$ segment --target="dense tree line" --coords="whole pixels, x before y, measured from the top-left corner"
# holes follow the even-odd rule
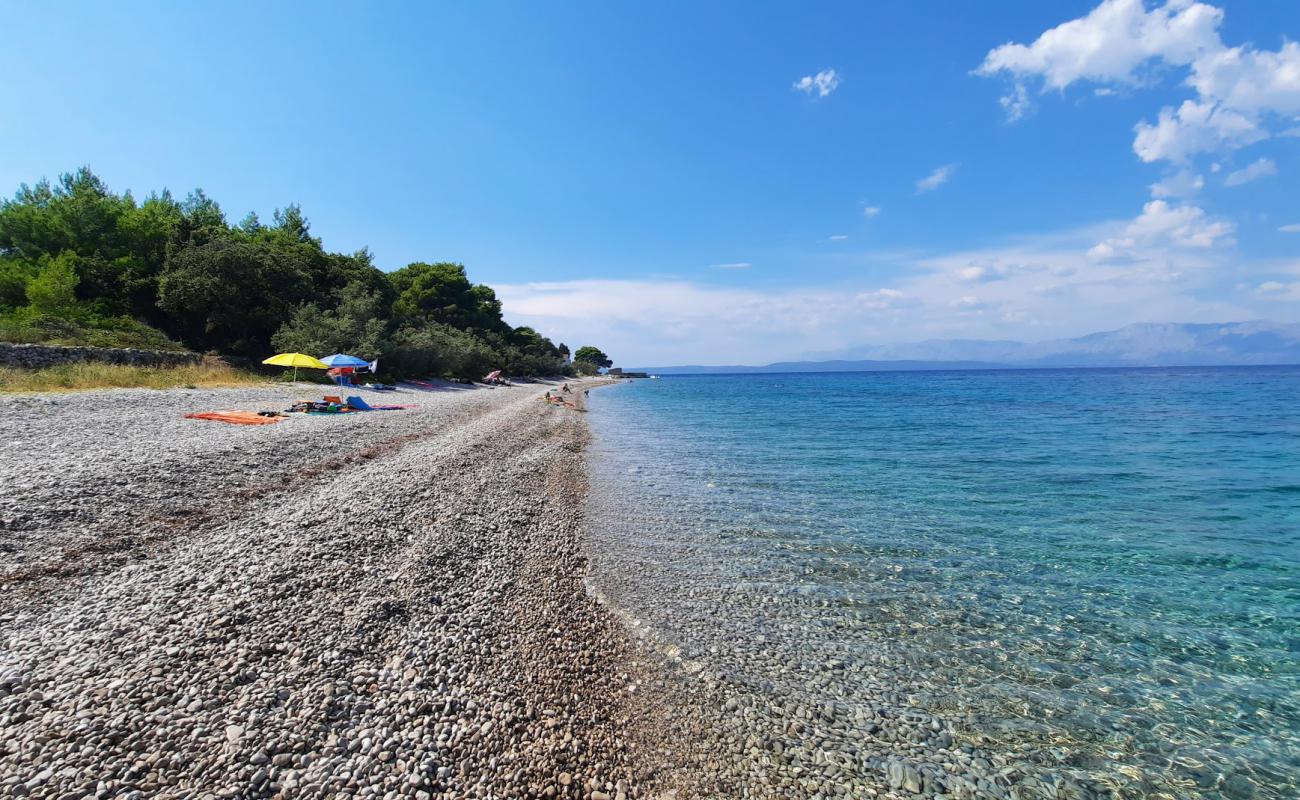
[[[276,211],[269,225],[253,214],[231,226],[217,203],[197,190],[182,201],[165,191],[138,202],[128,193],[116,195],[87,168],[50,182],[22,186],[14,198],[0,205],[0,339],[151,347],[178,346],[256,360],[276,351],[298,351],[319,355],[341,351],[382,360],[389,375],[436,375],[476,377],[496,368],[516,376],[568,373],[568,350],[528,327],[512,327],[502,319],[501,304],[490,287],[470,281],[462,264],[417,262],[388,273],[378,269],[367,249],[349,255],[326,252],[297,205]]]

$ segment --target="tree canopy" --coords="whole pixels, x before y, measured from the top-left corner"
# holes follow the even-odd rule
[[[475,378],[495,368],[520,376],[569,372],[568,351],[530,327],[512,327],[503,319],[501,303],[489,286],[472,283],[463,264],[419,261],[387,273],[377,267],[369,250],[346,254],[326,251],[299,205],[291,204],[275,211],[268,225],[252,212],[232,227],[219,204],[198,189],[179,202],[165,189],[138,203],[130,193],[117,194],[85,167],[51,182],[22,185],[12,200],[0,202],[0,339],[156,347],[184,347],[258,360],[276,349],[315,353],[346,352],[382,360],[390,375],[441,375]],[[588,346],[588,358],[585,364],[610,365],[603,353]]]
[[[593,375],[598,373],[601,368],[607,368],[612,366],[613,362],[605,353],[595,346],[588,345],[578,348],[573,355],[573,369],[581,375]]]

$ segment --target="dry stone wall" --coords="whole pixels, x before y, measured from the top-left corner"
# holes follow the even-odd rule
[[[37,369],[69,363],[90,361],[134,366],[153,367],[192,365],[200,362],[203,355],[196,353],[146,350],[129,348],[112,348],[5,343],[0,343],[0,366]]]

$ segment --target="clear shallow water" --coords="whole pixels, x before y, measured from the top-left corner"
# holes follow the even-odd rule
[[[1117,796],[1300,798],[1300,367],[665,377],[592,392],[597,575],[629,612],[717,673],[775,699],[920,710],[947,719],[959,740],[1039,768],[1065,771]]]

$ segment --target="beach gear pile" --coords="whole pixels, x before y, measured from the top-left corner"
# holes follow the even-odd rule
[[[328,415],[361,412],[392,411],[408,409],[418,407],[410,404],[402,405],[393,404],[371,405],[359,396],[350,396],[345,399],[335,396],[325,396],[321,401],[307,400],[295,402],[290,408],[284,411],[219,411],[199,412],[183,415],[188,419],[199,419],[246,425],[260,425],[273,424],[281,421],[290,414],[299,413],[314,415]]]
[[[391,411],[413,408],[418,406],[394,404],[372,405],[359,396],[342,397],[326,395],[321,401],[309,400],[298,401],[284,411],[250,411],[228,410],[197,412],[184,415],[188,419],[210,420],[243,425],[263,425],[277,423],[290,414],[331,415],[358,412]],[[293,352],[277,354],[264,360],[262,364],[292,368],[295,382],[298,368],[323,369],[339,386],[354,387],[360,375],[374,375],[378,369],[378,360],[369,361],[347,354],[337,353],[318,359],[306,354]],[[484,381],[490,385],[510,385],[498,369],[485,376]],[[395,391],[397,386],[372,383],[360,384],[368,389],[380,391]],[[428,382],[412,381],[416,385],[434,389],[443,387]]]
[[[417,407],[413,405],[396,405],[392,404],[372,405],[359,396],[350,396],[345,399],[327,395],[320,401],[299,401],[288,409],[288,413],[329,414],[334,414],[358,412],[401,410]]]

